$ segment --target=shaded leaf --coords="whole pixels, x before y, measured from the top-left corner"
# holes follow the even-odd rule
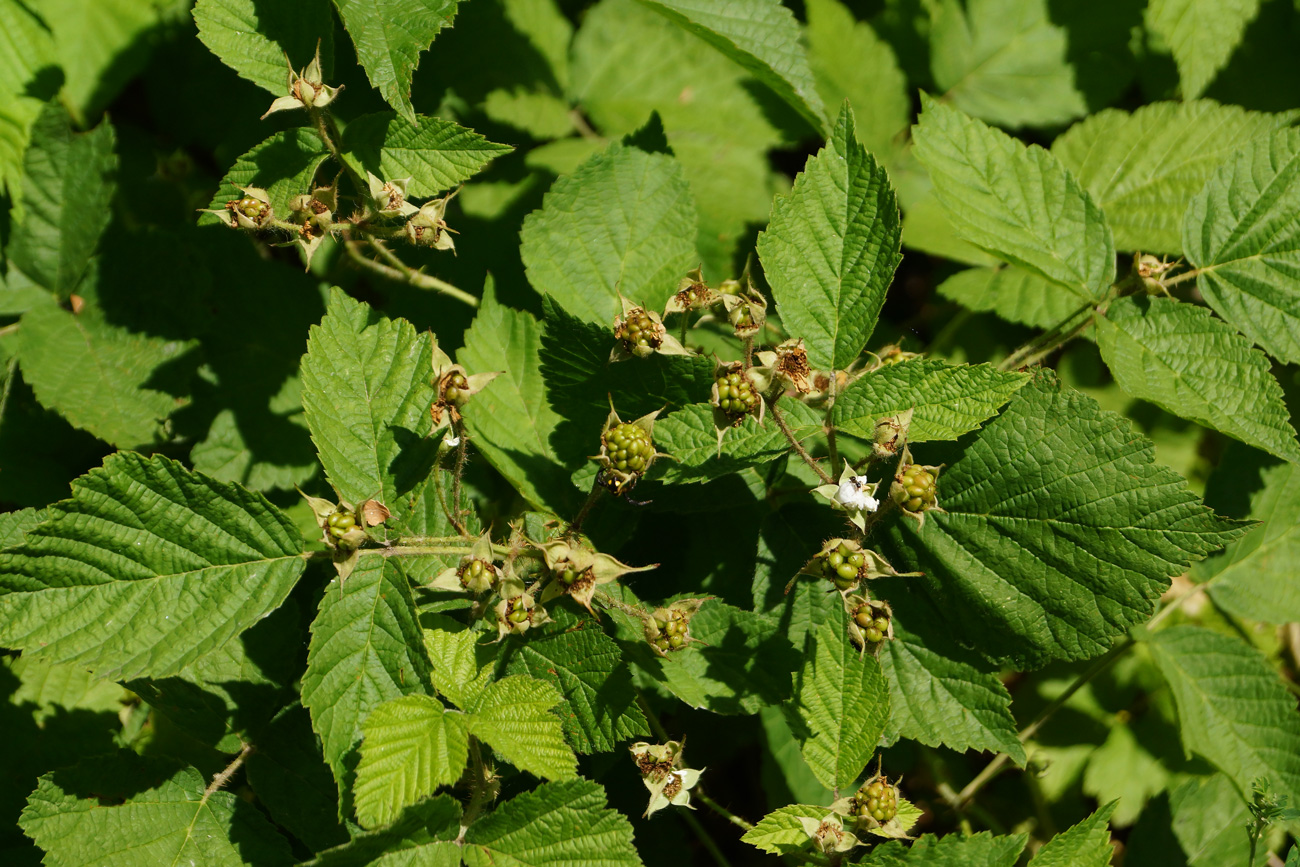
[[[1030,862],[1031,867],[1109,867],[1114,848],[1110,841],[1110,830],[1106,823],[1118,804],[1112,800],[1082,821],[1050,839],[1033,857]]]
[[[1152,0],[1146,11],[1146,27],[1161,39],[1171,52],[1178,69],[1184,97],[1190,99],[1198,97],[1226,64],[1243,37],[1247,25],[1258,12],[1260,0]]]
[[[976,312],[991,312],[1008,321],[1043,329],[1048,329],[1064,321],[1080,309],[1080,298],[1063,285],[1048,280],[1034,272],[1010,265],[964,269],[937,286],[939,294]]]
[[[200,40],[239,75],[277,96],[287,95],[288,66],[297,71],[305,68],[314,56],[319,39],[322,63],[327,74],[333,54],[333,18],[328,0],[305,0],[291,4],[266,3],[255,0],[197,0],[193,12]]]
[[[227,172],[209,206],[213,210],[223,210],[227,202],[244,197],[243,188],[253,187],[265,190],[271,206],[270,216],[279,219],[288,219],[291,213],[291,203],[296,197],[311,192],[316,172],[329,155],[324,143],[313,130],[303,127],[294,127],[274,134],[238,158]],[[210,214],[200,216],[201,223],[220,222],[223,218]]]

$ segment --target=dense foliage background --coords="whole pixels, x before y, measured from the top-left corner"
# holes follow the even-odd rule
[[[1298,446],[1291,421],[1300,381],[1300,4],[1284,0],[332,0],[0,0],[0,505],[0,732],[0,862],[7,864],[570,864],[791,863],[1232,865],[1282,863],[1300,796]],[[833,538],[859,539],[885,563],[858,591],[891,605],[892,635],[861,655],[832,582],[799,571]],[[820,819],[880,769],[903,797],[899,821],[845,854],[819,851],[798,817]],[[593,547],[641,571],[600,586],[595,611],[533,592],[564,571],[539,550],[579,514]],[[760,373],[766,418],[717,418],[714,357],[735,363],[800,338],[821,384]],[[610,359],[623,295],[658,315],[684,278],[733,293],[702,310],[663,316],[689,354]],[[519,574],[552,621],[488,645],[513,609],[509,590],[476,604],[433,580],[475,559]],[[613,497],[596,463],[611,404],[625,422],[661,410],[652,435],[663,458]],[[647,792],[628,745],[684,738],[698,812],[671,806],[643,819]],[[883,479],[865,540],[814,488],[841,472],[834,454]],[[902,515],[889,486],[913,460],[937,474],[938,511]],[[642,633],[657,605],[682,602],[696,645],[657,655]],[[374,497],[390,510],[355,559],[328,519]],[[382,739],[437,742],[442,753],[377,769]],[[452,357],[469,375],[464,417],[445,392]],[[493,751],[501,791],[474,776]]]

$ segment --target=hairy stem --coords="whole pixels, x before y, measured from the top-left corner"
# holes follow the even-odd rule
[[[251,744],[245,743],[236,757],[222,771],[215,775],[212,781],[206,788],[202,797],[201,804],[205,804],[214,793],[226,785],[243,764],[246,759],[256,748]]]
[[[588,515],[605,490],[601,484],[598,476],[581,508],[565,532],[566,537],[576,536],[580,531],[582,525]]]
[[[1057,325],[1030,341],[1009,355],[999,366],[1000,371],[1014,370],[1027,365],[1030,358],[1040,359],[1059,348],[1082,332],[1083,328],[1076,324],[1078,317],[1094,309],[1092,303],[1083,305],[1071,313]],[[1090,316],[1081,324],[1084,328],[1092,320]]]
[[[825,472],[796,438],[777,406],[778,397],[770,400],[768,404],[768,409],[783,434],[794,450],[800,457],[816,474],[824,484],[834,484],[833,479]]]
[[[334,159],[341,167],[355,187],[358,195],[364,195],[368,190],[368,185],[352,165],[345,160],[337,143],[339,136],[333,120],[325,109],[309,106],[307,110],[314,124],[318,134]]]
[[[370,259],[361,252],[358,241],[347,239],[343,244],[345,252],[353,262],[364,269],[397,283],[406,283],[421,289],[432,290],[456,299],[475,309],[480,305],[478,298],[448,282],[409,267],[393,254],[394,258],[401,264],[401,268],[393,267]],[[378,239],[368,239],[370,246],[378,251],[381,249],[391,254]]]
[[[470,793],[470,799],[462,816],[460,831],[456,842],[463,845],[465,835],[469,827],[478,817],[485,806],[495,799],[497,792],[495,775],[483,760],[479,743],[476,737],[470,736],[469,741],[469,753],[470,763],[468,772]]]
[[[755,826],[751,823],[737,816],[719,804],[706,794],[697,791],[692,793],[695,798],[728,821],[746,831],[752,830]]]

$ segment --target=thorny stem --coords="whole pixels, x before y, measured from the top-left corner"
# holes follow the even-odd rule
[[[748,371],[752,366],[754,343],[752,335],[744,338],[743,342],[744,352],[744,370]]]
[[[820,467],[795,436],[777,407],[778,394],[777,398],[770,399],[768,404],[769,412],[775,420],[779,428],[794,450],[815,473],[824,484],[834,484],[833,479]]]
[[[1167,287],[1180,284],[1189,280],[1195,279],[1201,273],[1206,269],[1195,268],[1163,281],[1164,286]]]
[[[1091,320],[1091,316],[1084,320],[1081,327],[1072,325],[1081,315],[1093,309],[1093,303],[1088,303],[1075,310],[1055,326],[1027,343],[1008,356],[999,366],[1001,371],[1013,370],[1025,366],[1030,358],[1036,360],[1044,357],[1078,335]]]
[[[364,194],[368,189],[368,185],[352,165],[343,158],[337,143],[337,132],[327,111],[310,105],[307,109],[315,125],[317,133],[323,141],[333,158],[343,169],[357,189],[358,196]]]
[[[755,826],[751,823],[737,816],[719,804],[706,794],[698,791],[693,793],[695,798],[728,821],[746,831],[752,830]]]
[[[470,765],[469,769],[471,798],[461,819],[461,828],[456,842],[463,845],[465,834],[471,824],[475,821],[485,805],[495,798],[492,784],[491,773],[486,767],[481,755],[478,738],[471,736],[469,740]]]
[[[452,424],[453,431],[457,441],[456,459],[453,471],[452,502],[452,511],[451,520],[454,527],[462,534],[466,533],[461,517],[463,513],[461,505],[461,498],[462,478],[465,466],[467,449],[466,436],[462,422],[456,418],[453,411]]]
[[[389,266],[366,257],[359,248],[359,242],[350,239],[343,242],[344,249],[353,262],[363,268],[395,282],[408,284],[423,289],[435,291],[456,299],[475,309],[480,305],[478,298],[448,282],[411,268],[403,263],[401,269]],[[377,239],[369,239],[371,246],[379,250]]]
[[[247,758],[256,748],[251,744],[245,743],[237,756],[222,771],[215,775],[212,781],[205,790],[200,803],[205,804],[216,791],[225,786],[239,769]]]
[[[836,440],[836,430],[831,418],[836,396],[836,387],[837,383],[836,370],[831,370],[830,375],[829,394],[826,406],[824,428],[827,438],[828,458],[829,464],[833,470],[840,466]]]

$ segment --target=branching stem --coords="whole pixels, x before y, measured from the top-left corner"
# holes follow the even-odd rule
[[[1081,315],[1092,312],[1095,316],[1094,305],[1090,302],[1078,308],[1055,326],[1027,343],[1008,356],[999,366],[1000,371],[1014,370],[1040,360],[1078,336],[1091,323],[1093,316],[1089,315],[1081,322],[1076,322]]]
[[[834,484],[833,479],[825,472],[796,438],[777,406],[778,397],[770,400],[768,404],[769,412],[776,422],[779,428],[794,450],[800,457],[816,474],[824,484]]]
[[[370,259],[361,252],[359,242],[349,239],[344,241],[344,249],[351,260],[359,266],[394,282],[405,283],[419,288],[438,292],[458,300],[476,309],[480,303],[478,298],[448,282],[411,268],[403,263],[400,269]],[[383,243],[375,239],[369,239],[370,245],[378,250]]]

